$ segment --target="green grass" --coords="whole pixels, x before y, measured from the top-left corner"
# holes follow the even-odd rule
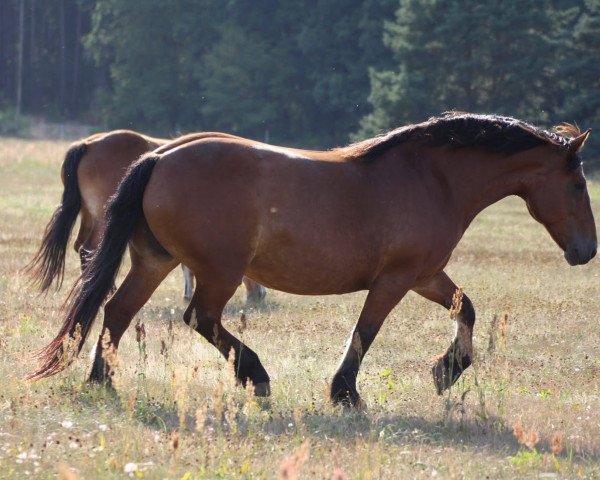
[[[364,293],[326,297],[301,297],[269,291],[265,307],[247,310],[248,328],[239,335],[259,354],[272,379],[272,398],[259,402],[233,386],[229,369],[216,350],[183,324],[182,275],[178,269],[171,274],[136,318],[145,325],[146,337],[138,344],[133,325],[121,343],[117,395],[84,385],[92,340],[72,367],[54,378],[29,385],[22,377],[36,365],[29,354],[47,343],[56,333],[62,320],[60,307],[78,271],[76,254],[69,250],[64,290],[39,297],[20,272],[36,250],[42,231],[61,195],[59,167],[68,144],[0,139],[0,478],[55,478],[60,470],[60,478],[276,478],[280,475],[305,478],[600,478],[600,318],[598,262],[571,269],[544,229],[530,218],[521,200],[512,197],[492,207],[477,218],[456,251],[446,271],[471,297],[478,315],[474,339],[476,357],[474,365],[450,393],[438,398],[429,373],[433,358],[447,348],[454,328],[446,311],[412,293],[392,312],[366,357],[359,378],[359,388],[369,410],[350,414],[334,408],[327,402],[327,389],[365,297]],[[237,332],[245,292],[240,289],[227,308],[224,323]],[[512,431],[517,422],[539,438],[533,449],[521,444]],[[562,451],[554,456],[551,445],[555,434],[562,434]],[[594,206],[600,205],[600,187],[591,183]],[[505,313],[508,317],[508,329],[498,327]]]

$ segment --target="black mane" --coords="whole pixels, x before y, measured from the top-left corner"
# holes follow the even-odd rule
[[[377,137],[359,142],[337,149],[345,158],[368,161],[377,157],[391,147],[408,142],[415,142],[429,147],[446,146],[452,148],[479,147],[493,153],[510,155],[548,143],[560,149],[567,149],[569,141],[567,137],[541,129],[520,120],[504,116],[449,112],[437,117],[433,117],[425,122],[402,127]]]

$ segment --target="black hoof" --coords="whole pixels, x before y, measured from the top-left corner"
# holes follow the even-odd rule
[[[236,376],[239,383],[245,388],[248,380],[250,380],[254,386],[256,396],[266,396],[270,395],[270,390],[269,386],[270,382],[270,378],[255,352],[249,349],[244,349],[241,354],[234,363],[234,367],[236,372]]]
[[[260,383],[254,384],[254,395],[258,397],[269,397],[271,394],[270,387],[270,383],[268,382],[262,382]]]
[[[444,356],[438,359],[432,368],[433,379],[438,395],[442,395],[443,391],[451,387],[459,378],[467,367],[471,365],[471,360],[469,355],[464,355],[460,362],[456,359],[452,362],[451,357],[447,352]]]
[[[364,403],[357,392],[353,376],[346,376],[343,374],[336,374],[332,382],[330,393],[330,398],[333,404],[342,406],[349,409],[360,409],[364,408]]]
[[[88,384],[93,384],[98,385],[105,386],[109,388],[113,388],[112,376],[115,374],[109,368],[107,364],[104,359],[100,360],[97,358],[94,362],[90,374],[88,378]]]
[[[101,378],[95,375],[90,375],[87,381],[87,385],[98,387],[102,387],[108,391],[116,391],[113,384],[112,380],[110,376],[108,376]]]

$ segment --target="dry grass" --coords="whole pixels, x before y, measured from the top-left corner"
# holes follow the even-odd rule
[[[239,328],[244,292],[238,292],[226,310],[226,323],[259,353],[272,378],[272,398],[262,402],[232,384],[230,366],[208,344],[182,324],[182,275],[176,270],[152,297],[122,342],[116,395],[84,385],[90,345],[65,374],[31,385],[21,379],[33,367],[29,354],[49,341],[58,330],[65,291],[38,298],[18,271],[32,256],[44,226],[60,196],[59,166],[67,144],[3,139],[0,143],[0,392],[0,478],[254,478],[600,478],[600,348],[598,263],[571,269],[543,229],[528,216],[520,199],[507,199],[477,218],[446,269],[472,299],[478,314],[475,339],[476,363],[448,395],[436,397],[430,374],[431,359],[445,350],[454,328],[447,312],[411,293],[392,313],[365,359],[358,386],[369,408],[367,412],[347,414],[328,405],[326,390],[365,297],[363,293],[337,297],[299,297],[269,291],[266,307],[245,311],[246,329]],[[77,275],[76,255],[69,252],[67,286]],[[593,185],[592,194],[598,205],[600,189]]]

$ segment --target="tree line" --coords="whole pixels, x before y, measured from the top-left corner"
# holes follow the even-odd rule
[[[452,109],[507,114],[547,127],[566,120],[588,128],[600,123],[600,0],[442,0],[299,0],[295,2],[240,0],[5,0],[0,2],[0,113],[10,111],[54,119],[92,122],[110,128],[131,128],[162,135],[203,130],[221,130],[276,143],[322,148],[339,145]],[[600,134],[590,136],[587,158],[600,164]]]

